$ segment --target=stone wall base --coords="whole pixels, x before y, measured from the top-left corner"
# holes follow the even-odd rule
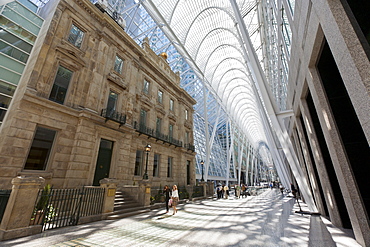
[[[5,240],[13,239],[16,238],[23,237],[40,233],[42,232],[42,225],[33,225],[35,226],[30,226],[23,228],[19,228],[15,229],[7,230],[0,229],[0,241]]]

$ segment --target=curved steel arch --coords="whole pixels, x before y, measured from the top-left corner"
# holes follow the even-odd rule
[[[186,40],[188,36],[189,32],[192,27],[194,23],[196,23],[198,17],[202,14],[207,12],[208,10],[213,9],[219,9],[223,11],[221,12],[224,12],[232,18],[229,19],[232,19],[233,21],[233,19],[230,13],[229,13],[222,8],[218,7],[209,7],[207,8],[206,8],[199,12],[195,17],[191,23],[188,27],[187,32],[183,41],[184,43],[185,44],[186,44]],[[208,35],[209,31],[207,34]]]
[[[227,44],[221,44],[218,46],[209,53],[210,54],[207,59],[204,67],[205,68],[207,67],[210,60],[215,53],[216,55],[216,51],[221,51],[221,48],[225,47],[229,47],[234,48],[240,55],[241,53],[241,52],[235,45]],[[242,55],[241,58],[243,57]]]
[[[169,19],[168,20],[168,24],[171,24],[171,22],[175,12],[176,12],[177,7],[180,2],[180,0],[178,0],[176,4],[174,6],[173,11],[172,11]]]
[[[235,33],[234,33],[229,29],[221,27],[216,27],[218,28],[213,29],[204,36],[202,40],[199,44],[198,48],[196,52],[196,57],[193,59],[197,60],[197,55],[198,57],[199,50],[201,47],[203,43],[207,38],[210,35],[217,31],[222,30],[220,31],[225,31],[232,34],[235,38],[237,41],[237,37]],[[236,50],[239,50],[234,46],[236,45],[227,44],[223,43],[219,46],[226,45],[230,46],[235,47]],[[241,55],[242,55],[241,51],[239,51]],[[209,53],[211,54],[214,52]],[[217,48],[220,46],[216,47]],[[208,58],[207,61],[209,60]],[[214,50],[216,50],[215,48]]]
[[[228,84],[236,78],[241,78],[239,77],[235,77],[231,80],[228,80],[226,84],[221,83],[221,82],[223,78],[223,77],[232,72],[239,71],[237,72],[241,72],[241,70],[237,68],[234,68],[227,70],[223,72],[221,77],[220,77],[217,82],[215,79],[215,83],[217,87],[215,89],[216,92],[219,92],[220,88],[220,84],[225,85],[224,89],[225,88],[229,86]]]
[[[246,74],[239,68],[234,68],[227,70],[223,73],[221,78],[217,80],[220,81],[221,81],[224,76],[229,72],[233,71],[237,71],[243,74]],[[219,89],[221,83],[217,83],[217,87],[215,89],[216,93],[217,91],[218,93]],[[225,87],[228,87],[228,83],[227,83]],[[247,76],[249,75],[245,75]],[[249,77],[245,77],[247,78]]]
[[[252,90],[253,91],[252,87],[248,88],[248,87],[245,86],[247,85],[238,85],[234,88],[242,87],[246,88],[248,91]],[[243,78],[239,78],[242,80],[240,81],[246,81],[244,82],[250,83],[250,81],[248,80],[244,80]],[[226,84],[225,89],[228,87],[228,84]],[[226,103],[228,100],[228,99],[227,97]],[[228,97],[231,95],[229,93],[229,96]],[[229,81],[228,83],[230,83]]]
[[[243,64],[242,61],[241,61],[238,59],[234,57],[226,57],[220,61],[215,68],[214,71],[217,70],[218,66],[220,66],[224,61],[231,60],[235,60],[242,64]],[[212,82],[213,80],[213,78],[214,74],[213,72],[211,79]],[[206,64],[205,67],[206,69],[208,62],[208,60],[210,59],[208,59]],[[244,73],[246,72],[242,71],[240,72]]]

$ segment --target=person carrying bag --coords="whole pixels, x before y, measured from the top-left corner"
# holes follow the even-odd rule
[[[171,200],[172,199],[173,214],[174,216],[177,212],[177,208],[176,207],[178,203],[179,199],[178,188],[177,190],[177,185],[173,185]]]

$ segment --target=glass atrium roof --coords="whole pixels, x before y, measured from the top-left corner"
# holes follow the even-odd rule
[[[178,50],[182,50],[183,55],[202,80],[206,83],[209,90],[214,91],[226,111],[250,139],[251,143],[257,144],[261,142],[267,142],[257,102],[255,88],[251,79],[251,73],[247,64],[245,48],[236,24],[235,14],[230,1],[203,1],[195,0],[191,1],[171,0],[155,0],[143,3],[148,11],[155,20],[162,25],[162,29],[167,34],[171,35],[170,39],[175,40]],[[258,20],[257,1],[238,1],[240,13],[243,17],[255,47],[261,47],[261,40],[258,32],[259,28]]]

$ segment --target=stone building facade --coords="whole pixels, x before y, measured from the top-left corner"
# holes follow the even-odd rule
[[[42,177],[56,188],[71,188],[88,185],[98,185],[100,179],[108,177],[119,180],[118,186],[139,184],[146,170],[152,187],[167,184],[176,184],[180,185],[195,184],[195,155],[193,143],[193,106],[196,102],[186,91],[181,88],[179,75],[173,72],[167,63],[165,54],[158,56],[150,48],[146,39],[141,48],[125,33],[124,29],[107,14],[86,0],[50,1],[40,14],[45,20],[35,44],[6,116],[0,130],[0,170],[1,188],[11,188],[11,179],[19,175]],[[150,152],[144,152],[148,143],[152,146]]]

